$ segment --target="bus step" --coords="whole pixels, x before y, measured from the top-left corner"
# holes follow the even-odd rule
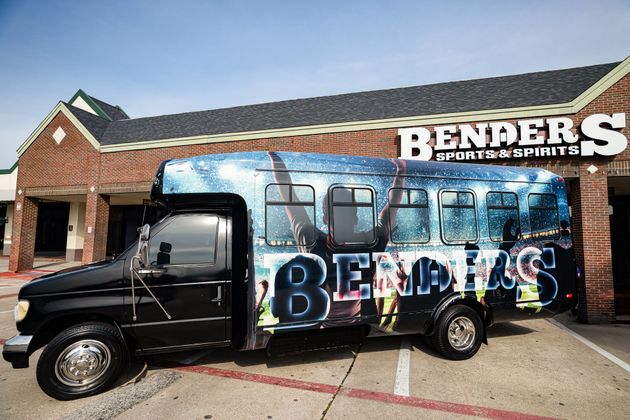
[[[365,336],[364,330],[359,328],[330,328],[332,329],[288,333],[275,335],[271,340],[267,348],[267,352],[269,356],[285,356],[314,351],[333,349],[345,348],[362,343]]]

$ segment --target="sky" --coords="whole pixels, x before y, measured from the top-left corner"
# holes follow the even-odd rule
[[[400,87],[565,68],[620,61],[630,55],[630,1],[425,1],[286,1],[100,0],[67,1],[0,0],[0,169],[10,167],[17,159],[16,150],[60,100],[68,101],[79,88],[108,103],[120,105],[132,118],[360,91]]]

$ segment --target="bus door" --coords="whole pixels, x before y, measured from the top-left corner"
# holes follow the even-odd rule
[[[157,350],[163,348],[220,343],[229,340],[226,324],[229,315],[226,311],[231,284],[231,271],[229,253],[231,242],[231,218],[223,215],[208,213],[174,215],[157,227],[157,231],[150,234],[148,257],[149,266],[142,278],[159,303],[159,305],[140,281],[135,280],[136,308],[136,319],[133,323],[133,330],[139,345],[145,350]]]

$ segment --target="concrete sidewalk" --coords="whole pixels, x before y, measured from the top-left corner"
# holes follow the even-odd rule
[[[51,258],[35,258],[33,266],[33,270],[31,270],[15,273],[9,271],[9,257],[0,257],[0,277],[7,278],[14,278],[23,280],[27,280],[38,277],[45,274],[62,270],[66,268],[73,267],[81,265],[81,262],[67,262],[63,259]]]
[[[630,323],[623,322],[612,324],[584,324],[577,321],[577,317],[569,313],[565,313],[554,317],[554,319],[575,333],[590,341],[630,365]]]

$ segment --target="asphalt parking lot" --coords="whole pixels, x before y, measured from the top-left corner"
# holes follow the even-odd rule
[[[621,366],[606,358],[555,324],[543,319],[495,325],[489,331],[489,341],[471,361],[455,362],[442,359],[419,337],[391,337],[370,339],[357,348],[322,351],[282,357],[268,357],[264,351],[240,352],[226,349],[171,355],[136,361],[114,389],[98,396],[67,402],[53,400],[41,391],[36,383],[35,368],[40,351],[32,356],[30,369],[13,370],[5,361],[0,361],[0,419],[81,418],[157,418],[224,419],[241,418],[264,419],[365,419],[450,418],[482,417],[489,418],[630,418],[630,373],[620,359]],[[12,313],[17,291],[23,280],[0,278],[0,343],[16,334]],[[628,362],[622,345],[616,344],[614,331],[604,346]],[[628,336],[630,324],[617,331]]]

